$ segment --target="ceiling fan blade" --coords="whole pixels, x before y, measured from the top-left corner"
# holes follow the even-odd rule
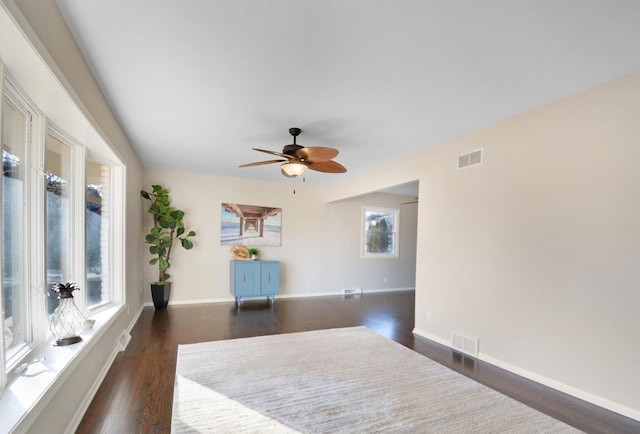
[[[307,168],[317,171],[328,173],[344,173],[348,170],[342,165],[334,161],[327,161],[313,162],[305,161],[304,163],[309,167]]]
[[[296,151],[296,157],[311,162],[323,162],[331,160],[337,156],[339,152],[336,149],[327,147],[305,147]]]
[[[289,159],[293,159],[295,157],[294,156],[274,151],[267,150],[256,148],[252,148],[253,150],[270,154],[279,156],[285,158]]]
[[[257,162],[252,163],[244,164],[238,167],[249,167],[263,165],[281,162],[285,162],[289,160],[277,159],[279,160],[269,160]]]

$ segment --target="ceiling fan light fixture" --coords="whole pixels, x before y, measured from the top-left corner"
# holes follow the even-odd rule
[[[292,178],[300,175],[304,173],[307,168],[307,165],[297,162],[286,162],[281,165],[281,172],[284,176]]]
[[[241,165],[240,167],[249,167],[258,166],[275,163],[281,163],[281,172],[285,177],[294,178],[302,174],[308,169],[315,171],[327,173],[344,173],[348,170],[339,163],[332,160],[339,154],[338,150],[330,147],[305,147],[301,146],[296,143],[296,138],[302,130],[298,128],[290,128],[289,132],[293,137],[293,144],[285,145],[282,152],[279,152],[256,148],[252,148],[253,150],[277,156],[279,159],[260,161]]]

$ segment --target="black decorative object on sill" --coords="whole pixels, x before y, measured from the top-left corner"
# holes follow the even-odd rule
[[[49,328],[56,339],[54,346],[62,346],[74,344],[83,340],[79,335],[85,328],[86,319],[75,303],[72,292],[80,289],[75,282],[67,282],[66,284],[60,283],[55,283],[51,289],[58,294],[58,305],[54,311],[50,319]]]

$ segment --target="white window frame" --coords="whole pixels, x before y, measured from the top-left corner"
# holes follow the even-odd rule
[[[389,208],[370,206],[362,206],[361,213],[361,258],[373,258],[380,259],[399,258],[400,210],[396,208]],[[366,216],[368,212],[373,212],[387,214],[393,214],[394,218],[393,237],[393,248],[392,252],[386,253],[376,253],[368,252],[366,244],[367,240],[367,227]]]
[[[91,159],[110,168],[109,191],[108,204],[110,227],[109,241],[110,245],[109,254],[109,299],[105,302],[87,308],[88,313],[92,314],[109,308],[116,304],[125,304],[124,286],[125,278],[124,272],[125,268],[124,263],[125,251],[124,216],[126,212],[124,191],[125,185],[125,171],[123,166],[87,149],[86,153],[83,159],[83,186],[82,190],[83,202],[82,216],[83,222],[83,249],[86,249],[86,232],[84,228],[86,205],[86,195],[85,163],[87,159]],[[81,271],[84,278],[84,288],[87,288],[86,277],[86,265],[84,255]],[[86,307],[87,305],[85,296],[84,301]],[[120,212],[114,212],[117,208]]]
[[[125,200],[124,199],[124,168],[119,164],[92,151],[84,146],[52,122],[48,121],[47,132],[71,148],[72,167],[71,182],[71,224],[72,230],[70,247],[72,256],[70,274],[73,281],[78,283],[81,290],[73,294],[77,306],[88,316],[101,312],[113,306],[124,303],[124,225],[123,221]],[[86,255],[80,252],[86,252],[86,159],[91,159],[110,168],[109,205],[110,238],[109,265],[108,279],[110,284],[108,298],[105,302],[89,307],[87,297]],[[123,209],[122,213],[116,213],[114,209]]]
[[[2,289],[2,282],[0,278],[0,320],[2,323],[0,326],[0,330],[2,334],[0,334],[0,395],[1,395],[8,381],[8,373],[6,368],[5,351],[4,326],[4,314],[5,310],[4,303],[4,293]],[[4,67],[4,63],[0,61],[0,146],[1,148],[2,126],[2,119],[1,110],[4,99],[5,78]],[[0,230],[0,246],[3,242],[2,233]],[[0,276],[2,276],[2,261],[0,261]],[[0,211],[0,227],[2,224],[2,214]]]
[[[69,260],[69,272],[70,280],[78,283],[82,289],[85,287],[84,282],[79,278],[83,276],[84,254],[80,253],[84,251],[84,199],[82,186],[84,182],[84,162],[85,148],[71,136],[67,134],[53,122],[47,119],[47,127],[46,134],[50,135],[60,141],[70,149],[71,159],[71,178],[69,182],[70,220],[70,228],[69,253],[71,257]],[[76,291],[74,298],[76,305],[85,313],[83,294]],[[46,220],[43,220],[43,225],[46,226]],[[45,153],[46,151],[46,140],[45,142]],[[44,241],[46,247],[46,237]],[[42,219],[46,218],[45,214]],[[55,295],[48,295],[52,297]]]
[[[53,338],[48,327],[49,321],[47,310],[46,258],[45,167],[46,135],[50,134],[71,148],[70,212],[71,216],[70,265],[70,280],[78,282],[82,290],[86,288],[85,222],[86,198],[85,162],[88,157],[110,168],[109,222],[110,226],[109,278],[109,296],[105,302],[87,309],[86,290],[74,294],[76,304],[89,317],[125,302],[124,286],[125,278],[125,235],[124,226],[125,204],[125,169],[121,163],[115,162],[91,150],[77,141],[52,122],[48,120],[16,82],[5,70],[4,65],[0,61],[0,105],[6,97],[19,109],[30,115],[29,135],[25,152],[25,220],[24,249],[25,273],[23,286],[27,303],[27,317],[25,331],[28,343],[10,360],[6,360],[5,338],[0,334],[0,393],[20,371],[22,366],[50,345]],[[0,279],[0,313],[5,311]],[[0,135],[3,129],[0,115]],[[0,320],[5,320],[2,313]]]
[[[29,359],[43,345],[47,335],[47,323],[46,316],[41,314],[46,308],[46,293],[43,245],[45,237],[44,230],[44,185],[41,181],[41,169],[44,163],[44,141],[45,119],[43,114],[9,74],[4,72],[3,85],[0,95],[0,104],[6,97],[14,105],[31,117],[25,152],[25,196],[24,203],[25,231],[23,242],[25,249],[24,255],[25,273],[23,284],[24,296],[26,307],[27,323],[25,328],[26,344],[11,360],[6,360],[4,341],[1,349],[0,358],[2,362],[3,382],[8,382],[22,363]]]

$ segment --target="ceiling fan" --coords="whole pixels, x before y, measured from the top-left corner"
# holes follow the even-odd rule
[[[268,160],[245,164],[238,167],[249,167],[275,163],[281,163],[281,172],[284,176],[292,178],[301,175],[307,169],[328,173],[343,173],[348,170],[342,165],[332,160],[338,155],[339,151],[333,148],[325,147],[302,147],[296,143],[296,138],[301,132],[301,128],[290,128],[289,132],[293,137],[293,144],[285,145],[282,152],[278,152],[255,148],[251,149],[281,157],[280,159]]]

